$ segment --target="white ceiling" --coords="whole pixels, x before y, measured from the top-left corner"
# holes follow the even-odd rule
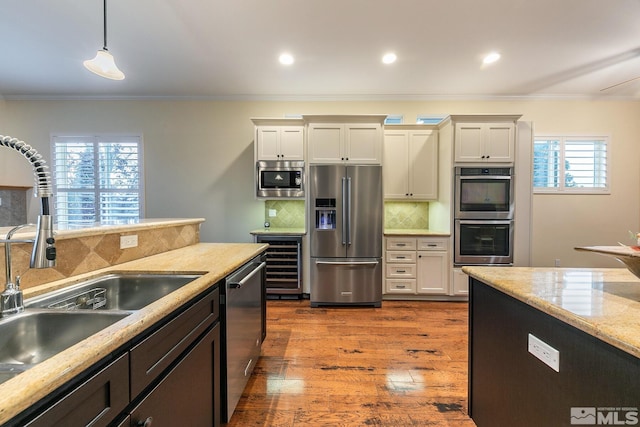
[[[640,99],[640,79],[603,92],[599,89],[640,76],[640,0],[183,0],[108,0],[108,47],[127,79],[115,82],[93,75],[84,68],[81,61],[92,58],[102,46],[102,0],[1,0],[0,11],[0,96],[8,99],[31,98],[135,98],[158,97],[229,99],[453,99],[519,97],[608,97]],[[481,66],[481,57],[494,49],[502,54],[502,60],[490,66]],[[276,59],[283,50],[292,53],[297,61],[290,67],[281,66]],[[380,61],[386,51],[395,51],[399,61],[387,67]]]

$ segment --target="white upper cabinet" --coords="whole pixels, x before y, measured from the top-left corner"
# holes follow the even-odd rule
[[[456,121],[454,133],[454,162],[459,163],[465,162],[486,163],[514,163],[515,141],[515,123],[520,116],[504,116],[504,121],[498,121],[499,117],[489,115],[489,118],[496,121],[482,121],[488,116],[470,116],[469,121]],[[451,118],[455,121],[455,115]],[[478,121],[473,121],[474,117]]]
[[[431,129],[404,129],[390,126],[385,128],[383,158],[385,167],[384,174],[384,195],[385,199],[408,200],[436,200],[438,195],[438,131]]]
[[[307,129],[308,139],[308,163],[339,163],[362,164],[382,164],[382,124],[384,116],[370,116],[304,116],[308,123]],[[328,118],[333,121],[324,121]],[[349,122],[356,119],[358,122]]]
[[[255,125],[255,160],[270,160],[299,161],[304,160],[304,127],[301,120],[289,119],[252,119]]]

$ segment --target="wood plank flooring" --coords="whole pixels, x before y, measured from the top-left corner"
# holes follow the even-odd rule
[[[467,339],[468,304],[461,302],[417,302],[383,301],[382,308],[310,308],[309,301],[269,300],[267,304],[267,338],[263,344],[262,355],[228,426],[267,426],[271,427],[334,426],[475,426],[467,414]]]

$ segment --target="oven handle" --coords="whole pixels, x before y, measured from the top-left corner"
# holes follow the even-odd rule
[[[514,220],[475,220],[459,219],[455,221],[457,221],[461,224],[467,224],[476,225],[480,224],[480,225],[484,224],[489,225],[512,225],[514,222]]]
[[[513,176],[503,175],[505,176],[491,175],[474,175],[470,176],[464,175],[457,175],[457,177],[458,181],[465,180],[511,180]]]

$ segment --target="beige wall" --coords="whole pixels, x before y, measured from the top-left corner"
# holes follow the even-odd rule
[[[253,127],[249,117],[280,116],[291,113],[324,114],[359,114],[374,113],[403,114],[406,122],[412,122],[418,114],[522,113],[522,119],[533,122],[536,133],[593,134],[611,135],[611,196],[569,196],[535,195],[533,201],[533,266],[551,265],[559,258],[562,266],[617,266],[605,257],[575,252],[572,247],[579,245],[612,245],[627,238],[627,230],[639,231],[640,149],[640,102],[586,101],[378,101],[374,102],[176,101],[0,101],[0,134],[8,134],[25,140],[50,159],[49,142],[51,134],[106,133],[134,132],[143,134],[145,155],[146,213],[147,217],[206,217],[201,234],[201,241],[250,241],[249,230],[260,227],[264,219],[264,205],[253,198]],[[11,150],[0,150],[0,184],[31,185],[33,180],[28,162],[15,159]],[[30,214],[37,215],[37,204],[33,204]]]

